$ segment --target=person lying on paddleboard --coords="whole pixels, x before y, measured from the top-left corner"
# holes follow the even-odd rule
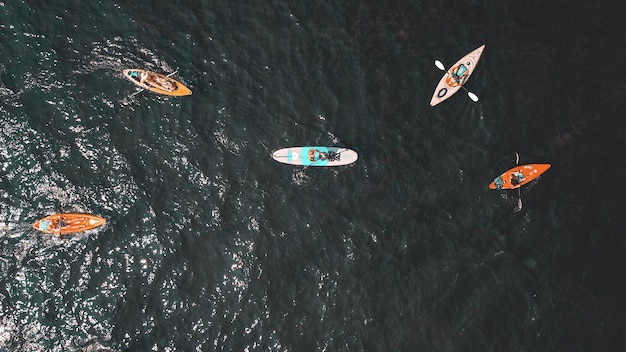
[[[316,149],[309,149],[308,154],[308,156],[309,160],[315,162],[313,161],[326,160],[327,158],[327,154]]]
[[[310,161],[314,162],[326,160],[331,161],[336,161],[340,160],[340,155],[339,153],[331,152],[332,151],[327,152],[323,152],[316,149],[309,149],[308,153],[308,157]]]

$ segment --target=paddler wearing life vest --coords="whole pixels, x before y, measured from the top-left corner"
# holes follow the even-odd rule
[[[455,67],[451,69],[450,76],[452,76],[448,79],[446,79],[446,83],[451,86],[455,86],[463,84],[468,75],[468,70],[466,66],[462,64],[460,65]]]
[[[511,177],[510,181],[512,185],[512,186],[516,186],[520,184],[523,181],[524,177],[523,173],[520,171],[515,172],[511,173]]]

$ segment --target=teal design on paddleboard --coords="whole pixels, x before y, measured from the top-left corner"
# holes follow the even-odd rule
[[[327,155],[332,151],[331,148],[323,147],[303,147],[300,157],[303,165],[309,166],[313,165],[318,166],[325,166],[329,163],[328,159],[324,159],[321,153],[325,153]],[[313,161],[309,157],[310,150],[313,150],[312,155]],[[332,148],[336,152],[337,148]]]
[[[298,146],[279,149],[272,152],[272,158],[278,162],[294,165],[311,166],[318,167],[347,165],[353,163],[358,159],[358,155],[355,151],[342,147],[307,146]]]

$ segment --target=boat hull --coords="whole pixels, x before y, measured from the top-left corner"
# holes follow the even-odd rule
[[[450,67],[440,80],[431,99],[430,105],[434,106],[444,101],[456,93],[467,81],[475,69],[485,47],[485,45],[483,45],[463,57]]]
[[[46,233],[62,235],[67,234],[85,231],[97,228],[104,225],[107,221],[105,219],[91,214],[73,213],[65,213],[63,214],[53,214],[38,220],[33,224],[33,228]],[[62,226],[59,226],[60,222]]]
[[[489,189],[516,189],[530,182],[538,177],[551,167],[551,164],[528,164],[526,165],[520,165],[508,170],[493,180],[489,185]],[[515,177],[517,177],[518,182],[513,182]]]
[[[180,82],[164,75],[150,71],[139,69],[125,69],[123,72],[125,78],[144,89],[157,93],[172,96],[182,96],[191,95],[192,93],[190,89]]]
[[[355,162],[358,158],[358,154],[354,151],[346,148],[338,147],[308,146],[290,147],[277,150],[272,153],[272,158],[277,161],[285,164],[322,167],[323,166],[338,166],[347,165]]]

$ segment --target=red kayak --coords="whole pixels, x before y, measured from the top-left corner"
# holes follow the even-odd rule
[[[495,178],[493,182],[489,185],[489,189],[516,189],[526,184],[535,179],[551,167],[551,164],[528,164],[526,165],[519,165],[505,172],[501,175]]]

